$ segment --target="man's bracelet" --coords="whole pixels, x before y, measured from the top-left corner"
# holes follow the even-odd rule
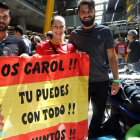
[[[119,84],[120,80],[118,80],[114,79],[113,82],[118,82]]]

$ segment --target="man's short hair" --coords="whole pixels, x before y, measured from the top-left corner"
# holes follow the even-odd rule
[[[9,10],[9,16],[11,13],[10,9],[6,3],[2,2],[0,2],[0,8],[3,9]]]
[[[52,31],[49,31],[45,34],[47,38],[48,35],[51,39],[53,38],[53,34]]]
[[[135,30],[129,30],[128,33],[129,34],[135,39],[137,38],[138,32]]]
[[[79,10],[81,5],[88,5],[90,9],[91,6],[94,10],[95,8],[95,1],[93,0],[80,0],[78,3],[77,8],[78,6],[78,12]]]
[[[22,26],[18,25],[14,28],[14,31],[19,32],[22,36],[23,34],[23,30]]]

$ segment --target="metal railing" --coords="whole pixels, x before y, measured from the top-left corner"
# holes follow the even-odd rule
[[[34,6],[40,10],[44,12],[46,11],[46,4],[47,0],[46,1],[42,0],[23,0]]]

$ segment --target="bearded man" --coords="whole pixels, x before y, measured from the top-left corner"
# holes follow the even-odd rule
[[[24,53],[27,53],[27,50],[25,44],[22,39],[17,38],[13,36],[10,34],[8,34],[7,29],[11,19],[10,15],[10,11],[9,7],[5,4],[6,3],[0,2],[0,46],[4,46],[9,48],[12,53],[11,52],[11,56],[19,56]]]
[[[88,94],[92,104],[93,114],[91,122],[89,127],[89,131],[88,138],[95,138],[100,136],[99,132],[103,117],[107,99],[108,93],[109,82],[108,71],[106,65],[105,66],[106,54],[107,54],[110,66],[111,69],[113,74],[114,80],[111,87],[111,94],[113,95],[117,94],[117,93],[119,89],[119,83],[118,70],[117,61],[113,45],[113,38],[111,32],[109,28],[105,26],[96,24],[94,23],[95,17],[95,4],[94,0],[80,0],[78,3],[78,14],[83,25],[81,28],[76,29],[72,32],[70,36],[69,41],[71,43],[75,46],[78,51],[85,52],[89,55],[90,61],[89,85],[89,89]]]

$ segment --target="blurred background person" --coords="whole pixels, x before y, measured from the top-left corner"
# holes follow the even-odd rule
[[[28,38],[26,39],[30,40],[28,36],[29,35],[25,35],[24,33],[23,38]]]
[[[46,42],[46,35],[44,35],[42,36],[41,37],[42,42]]]
[[[51,40],[53,38],[53,34],[52,31],[48,31],[45,35],[46,35],[46,40]]]
[[[18,25],[14,28],[14,35],[19,38],[23,39],[24,42],[27,49],[28,53],[30,53],[31,47],[31,43],[29,39],[24,37],[23,33],[23,29],[22,26]]]
[[[24,53],[28,53],[24,42],[23,40],[13,36],[7,32],[8,26],[10,22],[11,19],[10,14],[10,10],[8,6],[7,7],[6,3],[0,2],[0,18],[1,16],[0,21],[0,44],[4,44],[4,46],[9,47],[7,48],[11,49],[12,53],[12,56],[19,56]]]
[[[38,36],[31,36],[31,51],[30,55],[31,57],[34,53],[35,54],[36,49],[38,44],[42,42],[40,37]]]
[[[127,62],[132,64],[134,69],[134,70],[139,71],[140,71],[140,41],[137,40],[137,36],[138,34],[136,30],[129,30],[127,36],[127,38],[129,42],[127,49],[128,55]]]
[[[118,64],[125,63],[126,62],[127,52],[127,43],[126,45],[123,41],[123,39],[124,38],[120,37],[118,38],[118,42],[115,46],[115,51],[117,55],[118,60]]]

